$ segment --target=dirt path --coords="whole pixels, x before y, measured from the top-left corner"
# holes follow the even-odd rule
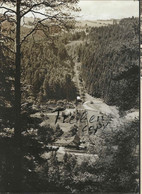
[[[80,75],[79,70],[81,66],[81,63],[79,63],[75,62],[74,70],[75,74],[74,80],[76,84],[76,88],[77,87],[79,92],[79,96],[83,95],[82,94],[82,89],[79,78],[79,73]]]

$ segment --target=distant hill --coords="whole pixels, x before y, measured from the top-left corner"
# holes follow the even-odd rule
[[[87,20],[77,21],[76,26],[77,27],[86,28],[87,26],[90,27],[98,27],[111,25],[115,23],[119,23],[120,20],[116,19],[118,20],[114,19],[110,19],[112,20],[97,20],[91,21],[93,20]]]

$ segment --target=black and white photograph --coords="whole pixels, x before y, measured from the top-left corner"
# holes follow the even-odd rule
[[[34,193],[61,194],[140,194],[140,87],[141,57],[142,29],[141,24],[142,2],[135,0],[0,0],[0,193],[7,193],[30,194]]]

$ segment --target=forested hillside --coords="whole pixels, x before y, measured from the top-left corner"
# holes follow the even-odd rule
[[[128,18],[126,19],[122,19],[119,24],[104,26],[97,28],[92,28],[88,36],[88,41],[77,49],[79,54],[79,59],[82,63],[82,76],[85,82],[86,88],[88,93],[96,97],[103,98],[106,103],[110,105],[114,105],[119,106],[121,110],[127,110],[133,107],[138,106],[139,86],[139,41],[138,18]]]
[[[21,134],[18,145],[15,139],[15,134],[14,129],[17,118],[15,114],[15,71],[14,54],[11,50],[14,46],[15,42],[1,40],[0,49],[0,64],[1,68],[0,77],[1,94],[0,103],[0,192],[35,192],[86,193],[114,193],[118,192],[122,193],[138,193],[139,187],[139,122],[138,111],[126,111],[126,114],[121,117],[117,107],[112,107],[106,104],[119,106],[121,110],[126,110],[138,106],[138,88],[139,72],[138,61],[139,57],[138,40],[138,20],[134,18],[121,20],[119,24],[105,26],[94,28],[90,27],[80,32],[78,28],[71,32],[55,34],[50,33],[45,37],[42,32],[37,31],[34,37],[28,37],[21,47],[21,85],[20,90],[22,94],[20,117],[20,126]],[[99,99],[93,98],[92,96],[103,98],[106,103]],[[80,95],[80,99],[75,102],[76,95]],[[29,31],[25,27],[22,32],[23,34]],[[11,28],[4,33],[11,33]],[[87,86],[85,91],[84,84]]]
[[[68,55],[66,50],[65,45],[60,39],[55,37],[53,41],[47,41],[47,39],[37,40],[36,42],[31,39],[23,47],[23,52],[25,57],[24,57],[22,62],[23,66],[23,82],[26,86],[28,83],[31,93],[31,94],[34,98],[39,100],[39,102],[46,101],[50,99],[54,99],[58,100],[61,99],[74,100],[76,96],[76,89],[74,84],[72,81],[73,76],[74,72],[73,70],[74,64],[70,57]]]

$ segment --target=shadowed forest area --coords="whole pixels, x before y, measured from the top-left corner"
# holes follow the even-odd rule
[[[104,193],[108,192],[117,193],[137,193],[139,189],[139,81],[139,32],[138,27],[139,23],[137,18],[132,17],[120,20],[118,22],[108,21],[113,24],[107,24],[107,21],[94,21],[94,27],[86,25],[82,28],[79,23],[71,22],[66,30],[55,27],[46,28],[40,23],[38,30],[34,34],[34,38],[30,35],[20,46],[21,65],[20,74],[20,93],[21,97],[19,118],[20,124],[20,133],[18,141],[15,135],[16,111],[15,80],[17,75],[15,60],[15,54],[12,49],[16,46],[13,40],[15,33],[15,26],[5,20],[5,25],[1,25],[0,48],[0,121],[0,192],[21,192],[90,193]],[[21,27],[21,38],[33,27],[33,22],[29,21],[25,27]],[[5,16],[1,15],[0,20],[2,24]]]
[[[36,41],[36,43],[31,39],[29,42],[24,45],[23,50],[24,55],[26,55],[26,59],[25,57],[22,62],[23,66],[24,80],[26,87],[28,85],[32,86],[31,91],[36,100],[40,102],[46,101],[50,99],[61,100],[59,99],[75,100],[76,96],[76,89],[74,84],[72,80],[74,73],[73,68],[74,64],[72,60],[69,56],[66,50],[65,46],[66,45],[62,43],[62,38],[61,40],[56,37],[57,40],[53,40],[50,44],[46,38],[42,40]]]
[[[130,19],[122,19],[119,24],[117,24],[105,27],[96,28],[92,28],[88,36],[88,41],[85,45],[81,45],[78,49],[79,59],[82,63],[82,77],[85,81],[85,85],[89,94],[99,98],[103,98],[105,102],[111,105],[116,105],[120,107],[120,109],[127,110],[139,106],[139,44],[139,32],[137,27],[139,21],[135,17]]]

